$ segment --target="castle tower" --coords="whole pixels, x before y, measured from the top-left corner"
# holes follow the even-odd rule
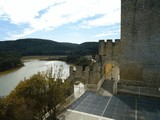
[[[99,40],[99,55],[103,55],[101,56],[105,55],[105,41],[103,40]]]
[[[148,86],[155,88],[160,86],[160,0],[121,0],[121,59],[121,80],[129,80],[142,81]]]
[[[159,51],[160,45],[160,0],[121,0],[121,32],[122,51],[123,54],[122,59],[134,62],[137,62],[144,65],[155,65],[160,64],[160,49]]]

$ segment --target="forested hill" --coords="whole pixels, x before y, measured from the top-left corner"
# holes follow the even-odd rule
[[[88,42],[80,44],[67,43],[63,43],[57,42],[50,40],[27,38],[29,39],[21,39],[13,41],[1,41],[0,44],[0,51],[7,52],[12,52],[23,56],[38,55],[65,55],[80,54],[84,55],[89,54],[97,54],[98,50],[98,42]]]

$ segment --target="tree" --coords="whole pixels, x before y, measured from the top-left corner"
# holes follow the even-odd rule
[[[5,114],[6,112],[6,107],[4,103],[4,99],[2,98],[0,98],[0,120],[5,120],[6,118]]]
[[[20,56],[16,55],[12,53],[4,52],[0,52],[0,72],[14,68],[20,67],[24,65],[23,64],[20,59]]]
[[[5,99],[5,100],[7,107],[7,113],[9,113],[12,118],[19,120],[23,118],[25,116],[30,116],[30,119],[33,119],[34,117],[35,116],[40,115],[42,111],[42,108],[47,105],[46,96],[47,86],[47,82],[44,75],[40,73],[34,74],[31,78],[20,82],[16,87]],[[26,118],[29,120],[29,117]],[[21,114],[18,113],[20,112]]]
[[[51,70],[50,70],[44,74],[39,72],[28,79],[20,82],[16,87],[9,95],[4,98],[4,100],[3,104],[1,103],[0,102],[0,107],[5,108],[4,110],[2,109],[0,109],[0,114],[1,112],[0,118],[7,117],[8,120],[10,119],[15,120],[30,120],[34,119],[34,117],[41,119],[45,112],[51,109],[53,109],[53,115],[55,118],[56,114],[56,107],[59,103],[63,103],[65,99],[65,98],[69,96],[71,92],[70,82],[68,81],[62,82],[62,79],[58,78],[55,79],[52,74],[52,67]],[[63,69],[58,69],[61,70]]]
[[[74,64],[78,66],[83,66],[83,70],[86,66],[90,66],[92,62],[92,61],[87,58],[83,56],[74,55],[76,56],[72,55],[74,56],[67,56],[66,61],[68,63]]]

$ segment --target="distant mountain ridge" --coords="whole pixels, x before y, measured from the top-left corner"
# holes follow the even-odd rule
[[[50,40],[34,38],[27,38],[25,39],[20,39],[13,41],[1,41],[0,44],[0,52],[12,52],[18,54],[22,56],[37,55],[69,55],[78,54],[82,55],[91,54],[97,54],[98,52],[98,42],[86,42],[81,44],[65,43],[58,42]]]

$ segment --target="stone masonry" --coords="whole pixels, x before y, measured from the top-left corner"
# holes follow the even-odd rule
[[[105,75],[105,64],[110,63],[117,65],[120,71],[120,79],[118,83],[118,87],[119,91],[123,89],[123,91],[128,91],[126,90],[134,88],[135,92],[138,86],[144,89],[148,89],[147,93],[152,94],[153,92],[159,92],[160,86],[160,0],[121,0],[121,40],[116,39],[114,43],[112,40],[99,40],[99,53],[96,57],[96,62],[94,66],[92,72],[88,66],[83,72],[82,67],[78,67],[76,72],[71,69],[71,78],[81,79],[84,83],[91,84],[97,84],[100,79]],[[151,89],[152,93],[148,90]]]

